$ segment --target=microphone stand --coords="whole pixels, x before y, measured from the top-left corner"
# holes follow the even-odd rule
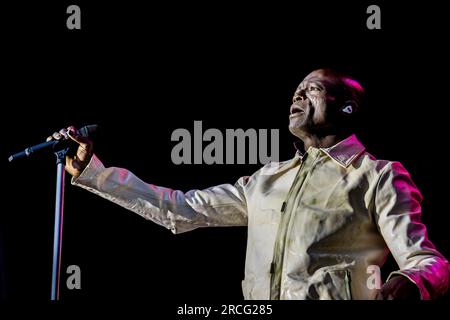
[[[65,166],[65,159],[70,147],[70,140],[67,140],[65,144],[64,141],[57,141],[51,140],[28,148],[18,153],[11,155],[8,159],[9,163],[18,158],[28,157],[35,152],[42,149],[53,147],[53,151],[57,159],[57,172],[56,185],[55,208],[54,237],[53,246],[52,278],[51,289],[51,301],[59,300],[60,292],[61,264],[62,245],[63,225],[64,201]],[[88,125],[81,128],[78,132],[81,136],[86,137],[97,130],[98,125]]]
[[[64,197],[65,171],[65,157],[69,149],[69,147],[55,152],[57,160],[56,194],[55,201],[55,214],[54,229],[53,252],[52,274],[51,293],[51,301],[59,300],[60,289],[61,267],[62,240],[63,230]]]

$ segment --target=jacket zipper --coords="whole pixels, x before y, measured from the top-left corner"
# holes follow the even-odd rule
[[[345,272],[345,278],[344,278],[346,294],[347,300],[352,300],[351,287],[351,279],[350,270],[346,269]]]

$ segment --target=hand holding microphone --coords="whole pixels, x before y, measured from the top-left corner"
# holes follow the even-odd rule
[[[40,152],[47,150],[55,152],[56,151],[67,149],[71,151],[77,148],[76,152],[68,153],[66,157],[66,171],[70,174],[75,177],[79,176],[89,162],[93,152],[93,143],[88,137],[97,130],[97,125],[89,125],[83,127],[79,130],[72,126],[54,133],[46,139],[47,141],[27,148],[20,152],[11,155],[8,159],[9,162],[22,158],[28,157],[39,151]]]
[[[89,162],[92,156],[93,152],[93,143],[88,137],[88,131],[87,127],[83,127],[79,132],[75,127],[71,126],[67,128],[54,133],[46,139],[47,142],[55,140],[58,141],[66,140],[70,139],[75,142],[78,146],[75,155],[66,155],[66,161],[65,168],[68,173],[74,177],[78,177],[82,172],[85,168]],[[82,132],[84,128],[86,132]]]

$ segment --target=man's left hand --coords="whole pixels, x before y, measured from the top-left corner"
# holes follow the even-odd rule
[[[399,275],[393,277],[387,282],[382,286],[379,292],[376,297],[376,300],[421,300],[420,292],[417,286],[407,278],[403,276]]]

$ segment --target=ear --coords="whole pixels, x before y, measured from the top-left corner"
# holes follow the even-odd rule
[[[358,109],[358,104],[353,100],[347,100],[343,105],[340,110],[343,114],[348,115],[354,114]]]

